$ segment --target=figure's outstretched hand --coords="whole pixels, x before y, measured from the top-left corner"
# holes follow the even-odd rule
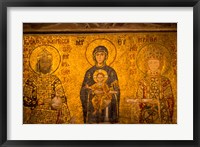
[[[53,109],[58,110],[56,109],[61,109],[62,105],[62,99],[59,97],[54,97],[51,102],[51,105],[52,109]]]
[[[87,83],[85,86],[85,88],[87,88],[88,90],[89,87]]]
[[[117,94],[119,92],[115,91],[109,91],[110,94]]]
[[[85,86],[86,89],[92,89],[87,83]]]

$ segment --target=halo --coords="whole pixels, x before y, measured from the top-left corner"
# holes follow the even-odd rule
[[[164,46],[160,44],[156,43],[151,43],[146,45],[142,47],[141,47],[137,55],[136,59],[136,63],[137,67],[142,73],[146,74],[147,70],[147,62],[146,64],[148,53],[153,53],[154,49],[161,53],[162,53],[161,59],[163,64],[162,65],[161,74],[164,74],[165,73],[170,69],[171,65],[171,58],[169,50]]]
[[[92,54],[94,49],[98,46],[105,46],[108,50],[108,57],[107,62],[106,60],[107,65],[111,65],[115,60],[116,59],[117,51],[115,45],[109,40],[104,38],[101,38],[93,40],[91,43],[89,43],[86,49],[85,55],[86,57],[86,59],[91,66],[95,65],[95,61],[93,59],[93,54]]]
[[[96,77],[97,79],[97,74],[101,73],[104,74],[104,81],[105,83],[108,78],[108,75],[106,71],[101,69],[98,70],[96,70],[93,75],[93,79],[96,83],[97,81]]]
[[[51,70],[50,74],[51,74],[57,70],[60,64],[61,58],[59,53],[57,49],[54,47],[50,45],[42,45],[37,47],[31,52],[30,57],[29,64],[31,68],[35,73],[39,74],[40,73],[36,70],[37,60],[38,62],[37,58],[41,52],[42,51],[45,49],[47,51],[52,55],[53,59]]]

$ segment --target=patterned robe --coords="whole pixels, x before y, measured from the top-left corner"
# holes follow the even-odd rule
[[[41,74],[41,75],[32,77],[27,80],[24,85],[23,97],[24,113],[25,111],[24,118],[25,116],[24,123],[37,124],[48,124],[65,123],[69,123],[70,119],[70,113],[67,104],[67,100],[65,96],[64,90],[61,83],[60,79],[56,76],[55,75],[45,74],[46,75]],[[60,109],[53,109],[52,106],[52,101],[55,97],[62,100]],[[30,114],[26,114],[26,112],[30,112]]]
[[[149,123],[154,124],[152,123],[161,124],[167,124],[172,123],[174,100],[171,84],[169,79],[163,76],[158,76],[150,77],[152,76],[147,76],[147,77],[140,81],[139,86],[137,93],[137,98],[141,99],[140,100],[140,123]]]
[[[106,83],[110,89],[111,88],[115,91],[117,91],[117,94],[112,94],[112,97],[110,105],[108,107],[108,112],[109,122],[112,123],[116,123],[118,122],[119,114],[119,110],[120,94],[120,90],[118,84],[118,78],[116,73],[114,69],[106,65],[102,67],[100,67],[94,66],[87,71],[85,75],[84,79],[80,93],[81,102],[82,102],[83,111],[84,123],[98,123],[105,122],[106,109],[103,109],[101,113],[94,115],[91,114],[95,111],[94,110],[92,103],[92,99],[94,96],[94,95],[91,91],[91,90],[85,88],[86,84],[88,84],[88,86],[95,84],[95,81],[93,79],[93,75],[95,71],[101,69],[106,71],[108,75],[108,78],[106,82]]]
[[[92,102],[94,110],[97,110],[98,111],[106,108],[111,101],[112,97],[111,94],[109,94],[110,89],[109,88],[107,84],[103,83],[99,84],[100,83],[95,83],[95,84],[91,86],[91,89],[93,93],[95,90],[102,91],[102,93],[96,94],[94,92],[94,97],[92,98]]]

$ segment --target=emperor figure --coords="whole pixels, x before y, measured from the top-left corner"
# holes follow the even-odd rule
[[[23,117],[27,117],[25,122],[23,123],[38,124],[55,124],[70,123],[70,113],[67,104],[67,99],[65,95],[65,93],[60,80],[56,75],[52,75],[51,73],[51,69],[53,62],[53,57],[51,53],[44,49],[38,55],[36,59],[37,61],[36,66],[36,70],[38,74],[38,75],[33,76],[28,79],[27,80],[24,85],[23,102],[24,108],[29,109],[31,112],[29,116],[25,116]]]

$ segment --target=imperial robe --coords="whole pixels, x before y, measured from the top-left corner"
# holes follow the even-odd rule
[[[57,76],[48,74],[42,75],[42,74],[38,76],[33,76],[26,81],[24,85],[23,99],[24,111],[24,123],[35,124],[53,124],[60,123],[58,124],[65,123],[70,123],[70,118],[71,120],[70,113],[67,103],[67,99],[64,92],[60,79]],[[52,106],[53,102],[55,102],[54,98],[61,99],[61,107],[58,109],[53,109]]]
[[[171,84],[169,79],[163,76],[154,76],[156,77],[147,76],[147,77],[140,81],[137,93],[137,98],[140,99],[140,123],[157,124],[167,124],[172,123],[174,100]]]

